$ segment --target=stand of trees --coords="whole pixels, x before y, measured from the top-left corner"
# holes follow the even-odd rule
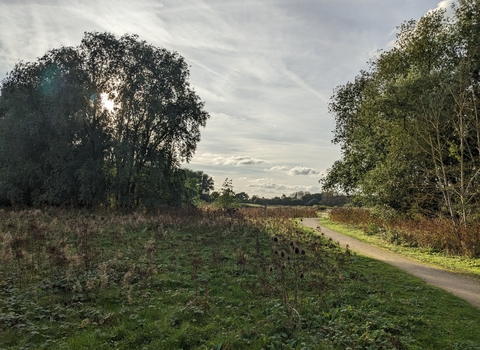
[[[447,17],[444,11],[429,12],[418,21],[409,21],[401,24],[394,48],[381,53],[370,62],[370,69],[362,72],[351,82],[336,88],[330,104],[330,111],[336,119],[335,137],[333,141],[342,146],[342,159],[334,163],[326,178],[322,180],[324,189],[355,195],[358,200],[364,203],[385,205],[405,213],[423,213],[429,215],[450,217],[456,225],[463,225],[472,219],[478,218],[480,200],[480,2],[476,0],[459,0],[452,17]]]
[[[188,83],[188,66],[178,53],[155,47],[133,35],[126,35],[118,38],[108,33],[86,33],[80,45],[75,47],[63,47],[49,51],[35,62],[17,64],[3,81],[0,88],[0,196],[12,202],[33,205],[41,203],[83,205],[112,205],[121,207],[171,205],[184,205],[209,191],[211,186],[202,184],[209,179],[191,180],[199,177],[179,167],[181,162],[190,160],[200,139],[200,128],[205,126],[209,115],[204,109],[204,105]]]

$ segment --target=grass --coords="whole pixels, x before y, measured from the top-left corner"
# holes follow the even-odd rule
[[[244,208],[232,216],[212,211],[166,209],[155,213],[96,213],[52,210],[0,211],[0,348],[7,349],[249,349],[480,349],[480,311],[457,298],[387,265],[352,253],[310,230],[301,228],[291,218],[313,216],[309,210],[269,209],[266,220],[262,208]]]
[[[381,237],[381,235],[369,234],[365,230],[354,225],[341,224],[328,218],[322,217],[319,222],[326,227],[339,232],[376,246],[381,247],[425,263],[428,263],[451,271],[464,274],[475,278],[480,279],[480,258],[471,258],[463,256],[449,254],[429,248],[423,247],[414,247],[406,245],[391,243]]]

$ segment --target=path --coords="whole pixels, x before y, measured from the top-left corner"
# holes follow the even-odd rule
[[[480,308],[480,281],[413,260],[409,258],[382,249],[343,234],[338,233],[320,225],[317,218],[304,218],[302,222],[304,226],[316,229],[319,225],[323,233],[327,236],[338,242],[344,247],[348,244],[350,249],[364,255],[389,264],[420,278],[427,283],[443,289],[465,300],[475,307]]]

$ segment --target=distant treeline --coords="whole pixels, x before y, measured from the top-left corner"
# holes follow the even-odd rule
[[[307,192],[297,192],[288,196],[284,195],[271,198],[265,198],[254,195],[250,198],[245,192],[241,192],[235,195],[240,203],[249,203],[263,205],[274,205],[297,206],[312,206],[316,205],[333,207],[334,206],[344,206],[349,200],[349,196],[326,193],[316,193],[312,194]]]

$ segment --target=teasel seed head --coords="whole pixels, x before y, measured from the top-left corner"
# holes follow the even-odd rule
[[[296,246],[294,250],[295,250],[295,254],[299,254],[300,253],[300,249]]]
[[[302,256],[303,255],[307,254],[306,253],[306,252],[303,248],[301,251]]]

